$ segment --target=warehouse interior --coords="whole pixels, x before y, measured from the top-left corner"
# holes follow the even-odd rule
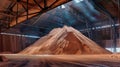
[[[63,67],[61,66],[68,67],[90,67],[89,65],[91,65],[91,67],[118,67],[120,66],[120,55],[119,57],[120,51],[120,1],[118,0],[0,0],[0,67],[12,67]],[[77,48],[76,42],[79,41],[75,38],[78,38],[81,43],[85,45],[87,44],[88,46],[86,47]],[[62,48],[66,47],[66,44],[71,45],[67,43],[70,43],[73,45],[65,49],[67,51],[58,52],[59,49]],[[75,53],[73,52],[78,49],[83,49],[81,48],[85,48],[83,52],[79,52]],[[54,41],[54,43],[58,43],[59,41],[63,43],[60,43],[60,48],[56,45],[52,45]],[[83,60],[87,58],[92,58],[90,62]],[[89,52],[91,51],[86,49],[90,47],[93,52]],[[42,61],[35,61],[36,58],[42,60]],[[38,51],[36,46],[38,46],[39,44],[39,51]],[[30,62],[27,61],[33,59],[35,60]],[[102,54],[100,58],[97,55]],[[42,63],[43,61],[42,57],[46,60]],[[53,50],[49,52],[46,52],[50,49],[50,50]],[[82,59],[82,61],[78,60],[75,59]],[[93,58],[92,56],[88,57],[89,55],[93,55]],[[56,59],[57,57],[57,60],[50,60],[52,59]],[[61,40],[65,38],[67,38],[65,40]],[[89,45],[93,45],[91,48],[91,46],[89,47]],[[80,54],[81,56],[77,55],[75,54]],[[103,60],[100,60],[102,56]],[[112,57],[112,59],[111,59],[107,57]],[[25,58],[29,59],[26,61]],[[106,55],[104,57],[104,54],[108,54]],[[24,60],[19,60],[22,58]],[[66,62],[62,62],[65,60],[66,60]],[[95,62],[99,60],[100,62]],[[15,64],[15,61],[19,61],[17,62]],[[68,63],[67,61],[72,61]],[[110,64],[114,66],[109,66]],[[105,61],[109,61],[110,62],[105,62]],[[101,49],[97,51],[97,49]],[[57,61],[60,59],[61,61]],[[37,63],[33,64],[35,62]],[[88,56],[85,55],[87,54]],[[37,55],[38,57],[35,56]],[[97,58],[98,60],[95,59]],[[105,59],[108,58],[107,60]],[[79,63],[77,62],[80,61]],[[118,65],[116,66],[113,65]]]

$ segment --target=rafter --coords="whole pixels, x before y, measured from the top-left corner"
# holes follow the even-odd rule
[[[43,8],[36,0],[32,0],[41,8],[39,9],[43,9]]]
[[[28,16],[29,15],[28,17],[29,19],[37,15],[38,15],[38,14],[34,14],[30,15],[29,14],[34,13],[36,12],[40,12],[39,15],[40,13],[41,14],[54,8],[58,6],[68,2],[72,0],[60,0],[56,1],[53,5],[52,3],[52,6],[47,9],[44,10],[40,9],[35,9],[40,7],[38,6],[33,6],[35,7],[28,10],[29,13]],[[24,16],[23,17],[19,17],[18,19],[18,23],[20,23],[26,20],[26,17]],[[15,19],[11,22],[10,23],[11,28],[12,26],[16,25],[16,23]],[[42,5],[40,6],[44,6],[44,5],[42,1],[41,3],[38,3]],[[25,15],[27,14],[27,13],[25,12],[20,15]],[[51,3],[48,3],[48,5],[51,5]],[[48,0],[46,1],[50,1],[52,0]]]
[[[0,15],[6,16],[9,17],[13,17],[15,16],[5,13],[0,13]]]

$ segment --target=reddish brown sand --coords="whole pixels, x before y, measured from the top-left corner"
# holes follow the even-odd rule
[[[43,54],[58,55],[74,54],[108,54],[112,53],[102,48],[97,44],[88,38],[78,31],[71,27],[64,26],[63,28],[56,28],[52,30],[49,34],[41,38],[36,42],[32,45],[20,52],[19,54],[33,54],[31,55],[39,54]]]
[[[120,67],[120,55],[118,54],[112,54],[112,53],[108,51],[103,48],[102,48],[97,44],[82,34],[78,31],[71,27],[68,27],[66,26],[62,28],[57,28],[52,30],[49,34],[41,38],[32,45],[20,52],[21,53],[15,54],[1,54],[0,56],[2,56],[1,59],[0,63],[0,67]],[[5,58],[9,59],[6,61],[4,61],[4,57]]]

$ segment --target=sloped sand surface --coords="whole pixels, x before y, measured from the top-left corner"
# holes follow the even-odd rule
[[[105,49],[100,47],[100,46],[88,38],[78,31],[71,27],[64,26],[63,28],[56,28],[52,30],[49,34],[41,38],[33,44],[17,54],[0,54],[0,56],[5,57],[2,59],[1,57],[0,66],[1,67],[120,67],[120,55],[118,54],[113,54]]]
[[[103,48],[102,48],[97,44],[88,38],[78,31],[71,27],[65,26],[62,28],[56,28],[52,30],[49,34],[41,38],[32,45],[20,52],[19,54],[29,54],[33,55],[42,54],[59,55],[74,54],[108,54],[112,53],[108,51]]]

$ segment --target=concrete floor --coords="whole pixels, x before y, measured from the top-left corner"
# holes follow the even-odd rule
[[[8,58],[8,61],[0,62],[0,67],[120,67],[120,55],[118,54],[106,54],[102,55],[104,54],[100,55],[30,55],[14,54],[2,54],[2,56],[6,56],[4,57]]]

